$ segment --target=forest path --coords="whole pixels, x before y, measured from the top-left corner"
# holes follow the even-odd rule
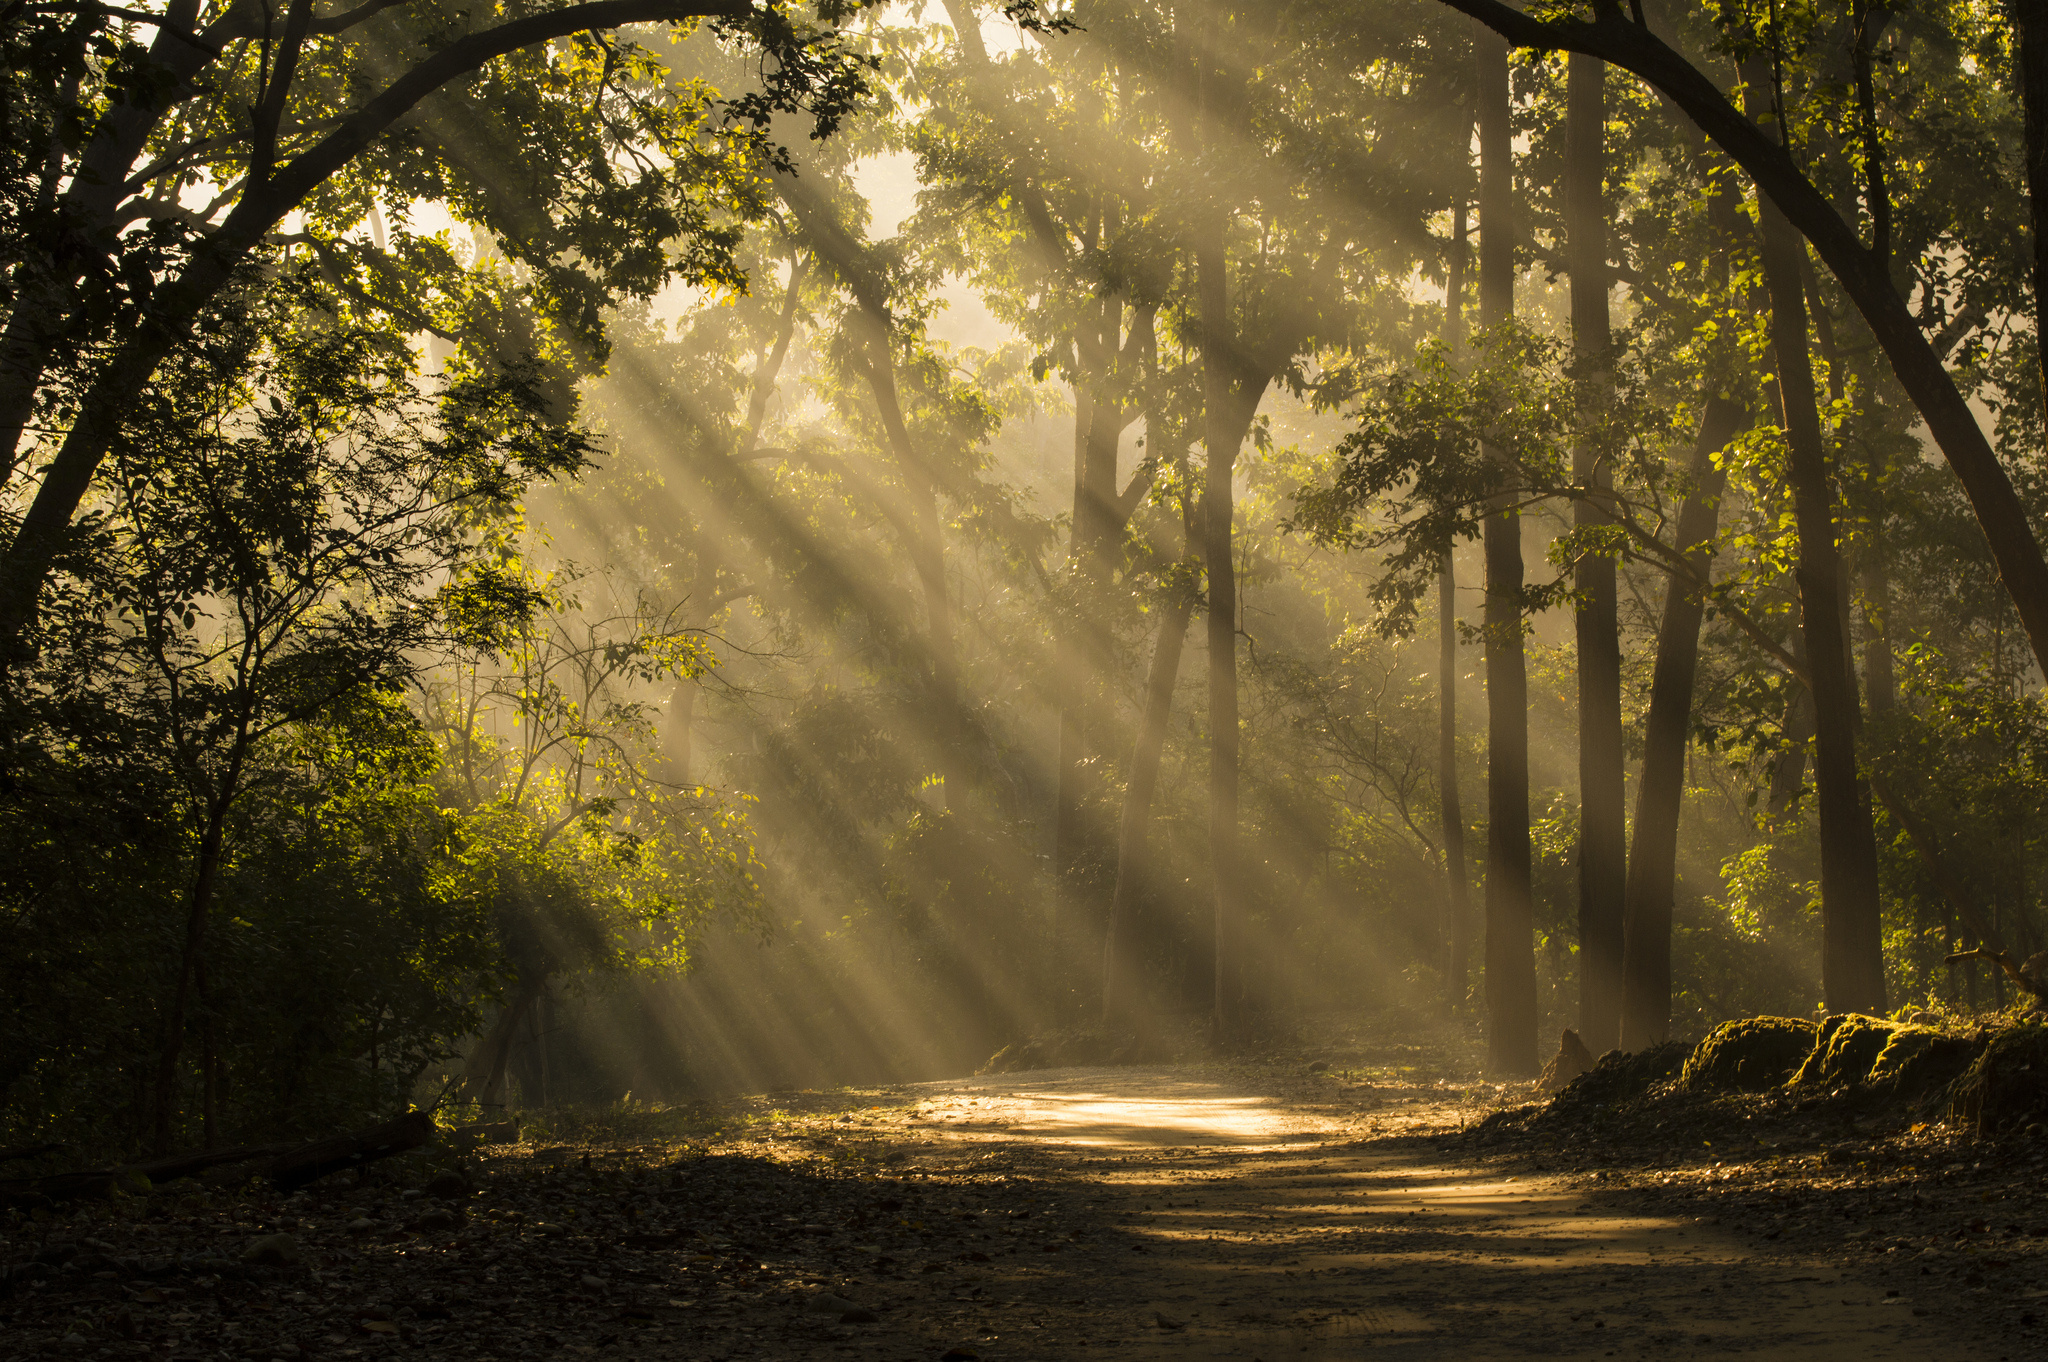
[[[917,1104],[905,1132],[922,1159],[1008,1169],[1061,1191],[984,1269],[869,1289],[890,1325],[847,1350],[884,1357],[921,1356],[950,1343],[987,1359],[1125,1356],[1185,1359],[1522,1358],[1670,1358],[1929,1359],[1967,1348],[1956,1315],[1902,1286],[1888,1290],[1866,1263],[1757,1245],[1707,1220],[1651,1213],[1550,1175],[1515,1175],[1437,1153],[1418,1139],[1361,1142],[1357,1123],[1273,1084],[1180,1070],[1050,1070],[897,1089]],[[1411,1097],[1392,1123],[1420,1133],[1458,1127],[1471,1110]],[[1990,1362],[2006,1354],[1995,1345],[1968,1351]]]

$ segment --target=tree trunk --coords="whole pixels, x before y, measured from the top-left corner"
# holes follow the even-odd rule
[[[1768,196],[1759,195],[1762,259],[1772,312],[1770,334],[1777,375],[1777,400],[1789,450],[1789,476],[1799,540],[1798,582],[1816,729],[1815,767],[1821,850],[1824,993],[1829,1011],[1879,1013],[1885,1006],[1876,852],[1868,795],[1857,774],[1855,744],[1858,701],[1842,626],[1841,575],[1825,445],[1814,394],[1800,262],[1805,243]],[[1744,64],[1751,116],[1771,113],[1772,70],[1767,60],[1754,59]]]
[[[1238,850],[1239,741],[1236,660],[1236,585],[1232,534],[1234,461],[1242,434],[1230,417],[1232,383],[1225,348],[1231,328],[1225,275],[1224,216],[1220,208],[1206,215],[1195,244],[1198,302],[1203,340],[1203,386],[1206,465],[1201,517],[1202,549],[1207,587],[1208,694],[1210,734],[1210,852],[1214,901],[1212,1030],[1219,1044],[1234,1040],[1237,1023],[1231,955],[1239,913]]]
[[[1897,685],[1889,632],[1889,573],[1882,536],[1878,536],[1866,547],[1859,564],[1866,630],[1863,687],[1867,712],[1874,717],[1890,713],[1896,705]]]
[[[1890,276],[1890,262],[1879,260],[1796,163],[1779,140],[1735,108],[1724,92],[1697,68],[1617,6],[1596,10],[1594,20],[1540,19],[1497,0],[1443,0],[1524,48],[1589,52],[1634,73],[1667,97],[1750,176],[1760,190],[1807,238],[1854,303],[1964,489],[2038,664],[2048,667],[2048,563],[2023,503],[1980,423]]]
[[[2043,202],[2048,193],[2048,0],[2009,0],[2007,9],[2018,36],[2017,72],[2023,115],[2024,156],[2032,232],[2032,277],[2037,338],[2048,338],[2048,205]],[[2044,397],[2048,397],[2048,339],[2042,339],[2037,348]]]
[[[1127,779],[1120,824],[1117,870],[1105,937],[1102,1017],[1106,1029],[1129,1029],[1143,1004],[1134,926],[1137,898],[1148,878],[1150,812],[1168,728],[1176,679],[1193,603],[1191,598],[1181,593],[1163,612],[1147,681],[1145,707]]]
[[[1489,1014],[1489,1067],[1500,1075],[1523,1076],[1537,1073],[1538,1001],[1534,957],[1528,781],[1528,721],[1522,602],[1523,566],[1520,517],[1503,495],[1489,511],[1484,526],[1486,573],[1485,637],[1488,713],[1488,860],[1486,880],[1486,991]],[[1512,318],[1514,273],[1511,183],[1512,163],[1507,47],[1498,37],[1483,32],[1474,37],[1479,58],[1478,115],[1481,159],[1479,293],[1481,325],[1489,328]]]
[[[178,970],[157,1059],[152,1146],[156,1155],[168,1154],[174,1141],[178,1088],[178,1069],[186,1033],[186,1017],[201,961],[211,902],[216,890],[224,844],[225,822],[231,798],[215,795],[200,839],[194,882],[188,900],[188,915]]]
[[[520,980],[514,995],[465,1062],[465,1086],[475,1091],[474,1101],[481,1107],[500,1105],[509,1058],[519,1027],[545,991],[546,977],[534,981]]]
[[[1625,896],[1622,1015],[1618,1046],[1633,1053],[1668,1040],[1672,981],[1671,940],[1678,835],[1700,629],[1705,607],[1704,592],[1675,573],[1669,580],[1659,629]],[[1678,516],[1675,545],[1701,583],[1707,580],[1725,475],[1713,458],[1739,432],[1746,414],[1738,403],[1716,394],[1706,401],[1690,470],[1692,486]]]
[[[1439,684],[1439,771],[1440,821],[1445,863],[1446,1007],[1454,1011],[1465,1003],[1469,979],[1470,925],[1469,886],[1457,758],[1458,619],[1456,613],[1456,570],[1453,555],[1446,553],[1438,575]],[[1464,347],[1465,262],[1468,245],[1468,209],[1462,199],[1454,207],[1451,251],[1446,270],[1445,339],[1455,357]]]
[[[1126,518],[1120,513],[1116,482],[1119,442],[1129,416],[1109,380],[1121,339],[1123,304],[1113,296],[1086,308],[1074,338],[1078,364],[1069,563],[1071,593],[1056,625],[1055,665],[1060,711],[1054,858],[1056,904],[1073,926],[1053,933],[1055,977],[1067,978],[1066,942],[1085,939],[1104,921],[1095,870],[1102,856],[1103,829],[1090,816],[1109,725],[1103,709],[1102,684],[1113,665],[1113,642],[1106,618],[1107,597]],[[1088,229],[1090,239],[1099,233],[1099,224]]]
[[[959,691],[957,649],[947,576],[937,490],[928,468],[910,436],[900,405],[886,320],[863,307],[862,327],[867,332],[864,371],[876,400],[884,430],[906,486],[911,536],[908,552],[926,607],[926,674],[939,741],[938,759],[942,798],[947,808],[960,808],[966,790],[968,733]]]
[[[1446,885],[1446,1007],[1455,1011],[1465,1000],[1469,976],[1470,926],[1468,870],[1457,766],[1457,696],[1458,662],[1455,565],[1447,554],[1438,576],[1439,632],[1439,767],[1440,819],[1444,850]]]
[[[1611,555],[1582,555],[1574,570],[1578,687],[1580,814],[1579,844],[1580,1036],[1595,1055],[1618,1046],[1621,1029],[1626,843],[1625,779],[1616,565]],[[1568,58],[1565,211],[1575,360],[1589,415],[1596,415],[1610,397],[1612,342],[1608,302],[1604,186],[1604,63],[1582,53]],[[1574,502],[1574,526],[1583,529],[1610,524],[1611,469],[1598,448],[1583,442],[1573,452],[1574,480],[1591,491]]]

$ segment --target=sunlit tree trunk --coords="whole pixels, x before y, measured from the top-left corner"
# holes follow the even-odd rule
[[[1807,666],[1815,713],[1815,766],[1821,854],[1824,994],[1829,1010],[1837,1012],[1882,1012],[1885,997],[1875,842],[1867,791],[1858,779],[1855,746],[1858,701],[1843,626],[1840,567],[1824,439],[1815,398],[1800,264],[1805,241],[1766,195],[1758,196],[1765,281],[1772,309],[1770,336],[1777,373],[1776,397],[1789,451],[1789,476],[1799,540],[1798,581]],[[1745,62],[1746,100],[1751,118],[1768,117],[1772,111],[1772,72],[1767,59]]]
[[[1670,576],[1659,627],[1634,824],[1634,840],[1626,875],[1622,1013],[1617,1044],[1635,1052],[1668,1040],[1672,988],[1671,943],[1677,850],[1704,593],[1682,574]],[[1690,467],[1691,487],[1678,517],[1675,546],[1697,582],[1704,583],[1711,568],[1713,539],[1726,477],[1714,459],[1741,428],[1746,414],[1738,403],[1716,394],[1706,402]]]
[[[1523,566],[1520,517],[1504,494],[1490,509],[1484,527],[1486,574],[1485,635],[1488,711],[1488,859],[1486,879],[1486,992],[1489,1014],[1489,1065],[1494,1072],[1509,1076],[1537,1072],[1538,1002],[1535,973],[1528,781],[1528,715],[1522,608]],[[1508,322],[1513,313],[1512,155],[1507,47],[1495,34],[1477,33],[1480,172],[1479,307],[1482,327]]]
[[[1457,580],[1454,558],[1447,552],[1438,573],[1439,686],[1439,770],[1440,822],[1445,862],[1446,1005],[1455,1010],[1465,1002],[1469,976],[1470,929],[1469,888],[1457,758],[1458,621],[1456,611]],[[1445,339],[1454,356],[1462,351],[1464,343],[1465,264],[1468,241],[1467,205],[1461,200],[1454,208],[1451,252],[1446,271]]]
[[[1575,567],[1580,799],[1579,844],[1580,1036],[1595,1055],[1615,1047],[1620,1039],[1626,839],[1625,784],[1616,567],[1611,555],[1582,555]],[[1605,405],[1611,386],[1611,337],[1607,280],[1604,119],[1605,63],[1582,53],[1568,57],[1565,204],[1571,318],[1578,373],[1590,414]],[[1583,441],[1573,450],[1574,480],[1591,491],[1574,502],[1574,524],[1582,529],[1610,524],[1611,469],[1599,449]]]
[[[1148,879],[1150,814],[1171,713],[1173,695],[1193,603],[1191,596],[1180,594],[1162,611],[1155,648],[1147,677],[1145,707],[1131,761],[1121,815],[1116,875],[1105,936],[1102,1015],[1105,1027],[1124,1029],[1132,1025],[1142,1006],[1138,943],[1135,930],[1136,902]]]
[[[1231,326],[1225,277],[1224,216],[1220,207],[1204,216],[1195,243],[1198,304],[1203,336],[1203,385],[1206,464],[1201,517],[1201,540],[1207,591],[1207,650],[1210,741],[1209,802],[1209,847],[1213,888],[1213,1029],[1220,1042],[1234,1038],[1236,1027],[1232,954],[1240,913],[1238,873],[1239,734],[1237,710],[1236,627],[1237,601],[1232,529],[1234,461],[1243,433],[1231,418],[1232,394],[1226,345]]]
[[[1103,682],[1114,665],[1108,598],[1132,502],[1119,494],[1117,480],[1120,439],[1136,414],[1115,392],[1113,378],[1123,339],[1125,306],[1112,296],[1084,310],[1085,322],[1073,336],[1078,367],[1071,528],[1069,545],[1070,593],[1056,625],[1055,656],[1060,717],[1054,860],[1059,900],[1077,935],[1085,938],[1105,921],[1096,868],[1104,854],[1104,830],[1089,817],[1100,777],[1092,775],[1110,743],[1111,721],[1102,696]],[[1083,248],[1091,249],[1112,224],[1106,209],[1102,221],[1091,220],[1084,232]],[[1142,315],[1134,318],[1133,332],[1150,322]],[[1063,942],[1055,939],[1055,950],[1063,955]]]

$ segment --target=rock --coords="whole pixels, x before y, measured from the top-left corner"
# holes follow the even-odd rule
[[[1555,1093],[1580,1076],[1594,1068],[1596,1061],[1575,1030],[1567,1028],[1561,1033],[1558,1053],[1551,1059],[1539,1078],[1539,1085],[1544,1091]]]
[[[427,1196],[442,1200],[453,1201],[468,1199],[473,1190],[468,1178],[458,1171],[450,1170],[438,1174],[426,1184],[424,1190]]]
[[[367,1217],[359,1217],[347,1223],[346,1228],[350,1233],[360,1234],[371,1232],[377,1228],[377,1222]]]
[[[253,1238],[245,1248],[241,1256],[244,1263],[274,1266],[289,1266],[298,1264],[301,1260],[300,1248],[292,1235],[282,1233]]]
[[[878,1322],[878,1317],[874,1312],[863,1309],[851,1309],[839,1315],[839,1322],[843,1324],[869,1324]]]
[[[859,1310],[854,1302],[830,1293],[823,1293],[810,1298],[805,1307],[814,1313],[841,1315]]]
[[[1819,1029],[1813,1022],[1797,1018],[1765,1016],[1723,1023],[1715,1028],[1688,1056],[1681,1075],[1681,1085],[1691,1091],[1763,1092],[1787,1082],[1814,1049]]]
[[[607,1284],[607,1278],[589,1274],[580,1277],[580,1284],[588,1289],[595,1290],[603,1289]]]
[[[437,1207],[424,1212],[414,1223],[414,1228],[421,1231],[432,1232],[441,1232],[458,1228],[462,1222],[462,1216],[454,1210]]]

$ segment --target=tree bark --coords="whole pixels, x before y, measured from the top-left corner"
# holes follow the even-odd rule
[[[187,1013],[200,964],[224,847],[226,817],[233,795],[214,794],[201,833],[193,885],[189,895],[185,937],[180,952],[179,965],[157,1058],[152,1144],[155,1154],[167,1155],[174,1141],[178,1091],[178,1070],[185,1038]],[[238,782],[240,761],[237,753],[225,779],[231,791]]]
[[[1163,612],[1146,685],[1146,703],[1129,770],[1121,814],[1116,875],[1105,936],[1102,1017],[1105,1028],[1128,1029],[1135,1021],[1143,1001],[1135,930],[1136,901],[1148,878],[1150,813],[1169,723],[1174,689],[1194,601],[1182,593]]]
[[[1489,1067],[1497,1074],[1523,1076],[1537,1073],[1538,1002],[1534,956],[1528,780],[1527,686],[1523,626],[1523,564],[1520,516],[1505,494],[1489,509],[1483,529],[1486,569],[1485,633],[1488,715],[1488,860],[1486,880],[1486,992],[1489,1014]],[[1491,327],[1512,319],[1514,271],[1511,178],[1512,160],[1507,46],[1497,38],[1483,32],[1475,37],[1478,59],[1478,116],[1481,166],[1479,282],[1480,325]]]
[[[2048,0],[2008,0],[2007,10],[2018,37],[2017,71],[2023,117],[2023,142],[2032,235],[2032,277],[2039,367],[2044,399],[2048,401],[2048,205],[2043,202],[2048,193]]]
[[[1580,1036],[1595,1055],[1618,1046],[1621,1030],[1626,844],[1625,782],[1616,565],[1611,555],[1581,555],[1574,569],[1578,689],[1580,812],[1579,844]],[[1596,416],[1610,395],[1612,342],[1608,301],[1604,169],[1605,66],[1599,59],[1576,53],[1568,58],[1565,207],[1571,318],[1578,373],[1589,416]],[[1610,524],[1611,469],[1599,449],[1583,441],[1573,450],[1574,480],[1587,491],[1574,501],[1574,526],[1583,530]]]
[[[1633,1053],[1669,1039],[1672,976],[1670,952],[1678,833],[1704,594],[1676,573],[1670,577],[1660,623],[1625,893],[1623,1001],[1618,1047]],[[1741,428],[1746,412],[1733,400],[1714,394],[1705,405],[1690,470],[1692,485],[1678,517],[1675,545],[1701,583],[1707,580],[1725,475],[1713,459]]]
[[[1885,999],[1876,852],[1868,794],[1857,773],[1855,742],[1858,702],[1843,625],[1842,578],[1825,445],[1814,391],[1800,263],[1805,243],[1768,196],[1759,196],[1763,272],[1771,306],[1770,338],[1777,371],[1776,395],[1789,453],[1789,477],[1799,541],[1797,576],[1816,729],[1815,763],[1821,856],[1824,993],[1830,1012],[1882,1013]],[[1770,114],[1773,71],[1768,60],[1753,58],[1744,67],[1751,117]]]
[[[520,1026],[546,989],[547,979],[542,977],[535,980],[519,979],[513,996],[465,1063],[465,1086],[475,1090],[475,1102],[482,1107],[499,1106],[511,1050]]]
[[[1210,738],[1209,823],[1213,900],[1213,978],[1212,1029],[1219,1044],[1234,1040],[1237,1026],[1231,953],[1240,912],[1238,874],[1239,748],[1236,658],[1236,584],[1232,534],[1234,461],[1243,435],[1232,418],[1232,382],[1226,349],[1231,331],[1225,270],[1225,217],[1220,207],[1205,213],[1195,244],[1198,305],[1203,338],[1203,387],[1206,463],[1201,516],[1202,550],[1207,590],[1207,659]]]
[[[1438,574],[1439,768],[1440,822],[1445,864],[1446,1007],[1454,1011],[1465,1003],[1470,973],[1470,923],[1469,882],[1457,757],[1457,687],[1459,671],[1456,567],[1452,554],[1446,553]],[[1462,197],[1453,210],[1452,244],[1446,270],[1445,339],[1454,357],[1462,353],[1464,346],[1465,263],[1468,246],[1468,212]]]

